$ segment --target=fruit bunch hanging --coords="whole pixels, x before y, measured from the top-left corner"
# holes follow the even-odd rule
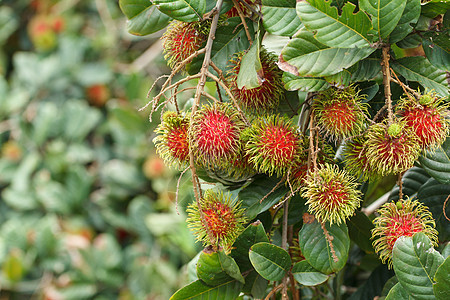
[[[150,117],[157,113],[163,115],[154,140],[157,151],[167,164],[184,173],[190,171],[195,199],[187,207],[187,224],[205,248],[196,259],[196,280],[175,293],[172,299],[189,299],[206,295],[215,299],[235,299],[241,294],[260,299],[280,292],[282,299],[299,299],[300,295],[335,295],[341,291],[343,267],[356,262],[349,257],[350,249],[363,258],[372,259],[387,275],[393,267],[396,277],[386,289],[388,299],[416,295],[418,288],[427,297],[442,297],[450,292],[442,276],[449,264],[434,247],[444,248],[450,235],[447,213],[450,178],[450,120],[447,81],[450,57],[445,39],[448,34],[448,4],[421,3],[413,0],[379,1],[361,0],[356,7],[352,2],[315,0],[300,1],[242,0],[222,1],[136,1],[122,0],[120,6],[129,19],[128,28],[131,33],[146,34],[167,28],[161,38],[167,63],[171,70],[157,93],[144,108],[150,108]],[[418,268],[422,281],[413,281],[404,264]],[[180,93],[192,95],[187,103],[179,99]],[[413,47],[420,56],[409,56]],[[407,258],[410,253],[416,253],[416,259]],[[376,274],[373,265],[368,274]],[[378,284],[384,287],[388,277]]]

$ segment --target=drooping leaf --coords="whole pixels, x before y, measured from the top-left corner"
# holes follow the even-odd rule
[[[365,214],[359,211],[356,211],[354,216],[349,219],[347,223],[349,235],[352,241],[354,241],[361,249],[367,253],[375,253],[372,245],[371,236],[371,231],[374,226],[373,224]]]
[[[401,40],[407,36],[414,28],[410,25],[417,22],[420,16],[421,8],[421,0],[407,0],[405,8],[399,21],[397,25],[394,29],[390,34],[389,38],[389,42],[392,44],[397,42]]]
[[[313,268],[306,260],[304,260],[294,264],[291,272],[294,277],[296,281],[303,285],[308,286],[315,286],[320,284],[326,281],[329,276],[322,273]]]
[[[233,300],[237,298],[243,285],[241,282],[235,280],[231,280],[217,286],[212,287],[207,285],[200,280],[198,280],[182,288],[175,293],[169,300],[199,300],[203,299],[216,300]]]
[[[260,59],[260,46],[259,42],[255,41],[246,54],[242,57],[240,70],[236,80],[237,86],[240,90],[244,87],[247,89],[255,88],[261,85],[261,77],[259,73],[261,71],[262,67]]]
[[[422,44],[422,39],[418,34],[414,33],[407,36],[405,38],[395,44],[400,48],[405,49],[415,48]]]
[[[340,88],[343,88],[349,86],[351,77],[351,73],[347,70],[344,70],[340,72],[330,76],[325,76],[325,80],[332,86]]]
[[[320,42],[330,47],[350,48],[355,47],[367,47],[371,44],[367,33],[371,27],[370,21],[367,15],[361,11],[354,13],[355,5],[349,2],[343,6],[341,16],[338,15],[337,7],[331,6],[331,1],[315,0],[297,1],[297,13],[305,27],[310,31],[315,32],[315,38]]]
[[[411,197],[415,195],[421,187],[424,184],[428,181],[430,177],[426,171],[422,168],[418,167],[414,167],[405,172],[402,178],[402,192],[404,197],[407,196]],[[389,196],[389,201],[397,201],[399,198],[399,188],[397,184],[392,190]]]
[[[245,282],[240,272],[239,268],[233,258],[226,255],[223,251],[215,252],[210,249],[211,248],[207,248],[201,252],[199,259],[197,263],[197,277],[207,284],[211,286],[216,286],[223,283],[228,281],[233,278],[243,283]]]
[[[395,243],[393,249],[393,262],[394,270],[401,286],[411,295],[418,299],[434,299],[433,287],[434,281],[434,276],[438,267],[444,260],[442,256],[434,249],[429,238],[423,233],[419,232],[412,237],[401,236]]]
[[[370,55],[370,54],[376,50],[370,47],[358,48],[330,48],[316,40],[311,32],[301,31],[298,35],[289,42],[282,51],[278,66],[284,71],[291,73],[297,76],[329,76],[341,72],[342,70],[351,66],[360,60]]]
[[[450,222],[445,218],[443,205],[446,199],[450,193],[450,185],[440,183],[431,177],[425,184],[421,186],[417,194],[417,198],[425,205],[429,208],[436,223],[436,229],[439,233],[439,241],[447,241],[450,237]],[[450,206],[448,202],[445,209],[446,214],[449,218],[450,214]]]
[[[284,84],[285,89],[292,91],[296,91],[294,90],[313,92],[325,90],[331,86],[327,81],[322,78],[307,77],[303,77],[297,76],[284,71],[282,79]]]
[[[425,54],[430,62],[432,64],[436,67],[443,70],[450,70],[450,49],[448,46],[448,34],[445,42],[442,36],[435,36],[429,39],[424,37],[423,42],[423,47]],[[444,32],[440,34],[445,35]]]
[[[402,15],[406,5],[407,0],[360,0],[359,3],[361,8],[366,12],[372,16],[372,24],[373,28],[377,31],[378,37],[384,40],[388,37],[391,32],[395,29]]]
[[[421,165],[429,174],[440,182],[450,184],[450,137],[448,137],[444,143],[440,147],[434,151],[426,151],[424,155],[419,158]]]
[[[436,283],[433,285],[434,294],[437,300],[443,300],[450,299],[450,257],[447,257],[444,262],[438,268],[435,274],[434,279]]]
[[[242,290],[244,293],[252,295],[255,299],[260,299],[264,298],[268,284],[268,280],[265,279],[254,270],[252,270],[245,278],[245,282],[244,287],[243,286]]]
[[[351,76],[351,81],[355,82],[359,82],[373,80],[379,77],[381,78],[381,60],[376,58],[367,58],[360,61],[350,68]]]
[[[408,294],[408,293],[403,287],[400,283],[398,283],[394,285],[394,286],[389,292],[385,299],[386,300],[413,300],[414,298]]]
[[[329,274],[341,270],[345,265],[347,261],[350,244],[350,240],[348,234],[348,230],[345,224],[338,225],[334,224],[333,225],[325,224],[329,235],[333,237],[332,243],[336,258],[333,255],[329,243],[326,238],[323,230],[320,224],[316,220],[312,223],[304,224],[299,233],[299,244],[303,254],[308,262],[317,270],[325,274]]]
[[[188,22],[198,21],[202,20],[203,15],[206,11],[206,0],[153,0],[153,2],[160,11],[173,18],[181,21]]]
[[[291,259],[287,251],[275,245],[265,242],[261,242],[254,245],[250,248],[249,255],[250,260],[253,266],[258,273],[264,278],[270,281],[277,281],[281,280],[289,269],[291,265]]]
[[[262,0],[261,12],[263,15],[263,23],[264,27],[269,33],[280,36],[292,36],[299,30],[303,27],[299,17],[297,16],[296,9],[296,0]]]
[[[252,268],[252,266],[248,256],[249,250],[254,244],[261,242],[269,242],[269,240],[262,224],[260,221],[256,221],[248,226],[239,236],[234,243],[232,248],[231,255],[235,260],[240,267],[242,271],[246,271]]]
[[[420,83],[423,87],[430,89],[434,89],[440,96],[445,97],[448,95],[448,90],[449,86],[446,80],[446,73],[442,70],[438,69],[429,62],[426,58],[422,57],[406,57],[398,60],[392,64],[392,68],[408,80],[412,81],[416,81]]]
[[[128,19],[127,26],[128,32],[132,34],[142,36],[150,34],[158,31],[162,29],[167,26],[171,19],[169,16],[163,13],[156,8],[157,7],[147,0],[120,0],[119,3],[121,9]]]

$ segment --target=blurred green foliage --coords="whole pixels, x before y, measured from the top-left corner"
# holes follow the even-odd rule
[[[166,299],[182,285],[180,267],[190,261],[199,249],[184,223],[185,216],[176,213],[173,203],[177,182],[174,175],[154,152],[152,132],[159,120],[149,123],[148,112],[138,112],[138,108],[146,104],[148,88],[165,67],[161,57],[156,57],[150,68],[135,73],[132,62],[146,49],[158,43],[158,35],[142,38],[130,36],[124,29],[125,18],[114,1],[84,1],[20,0],[16,1],[0,1],[0,263],[0,299]],[[191,195],[187,175],[181,183],[182,201],[187,202]]]

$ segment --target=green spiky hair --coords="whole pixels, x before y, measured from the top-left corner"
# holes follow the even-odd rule
[[[223,247],[226,252],[230,251],[231,247],[235,240],[243,230],[246,222],[244,215],[244,209],[240,207],[241,203],[236,200],[232,200],[230,193],[225,194],[220,191],[217,192],[207,189],[199,205],[195,202],[190,204],[187,209],[188,216],[187,220],[188,226],[192,230],[198,241],[202,241],[206,245],[213,245],[219,247]]]
[[[415,133],[422,149],[427,149],[434,150],[442,144],[446,138],[450,127],[448,117],[449,111],[448,109],[449,105],[444,102],[443,98],[438,97],[435,93],[431,92],[421,95],[420,99],[416,99],[411,96],[402,97],[397,104],[397,112],[402,118],[402,119]]]
[[[292,125],[291,121],[278,115],[273,115],[264,118],[256,119],[251,128],[245,131],[242,138],[246,142],[245,147],[246,153],[249,158],[249,162],[253,164],[254,168],[260,172],[267,173],[271,175],[275,173],[277,176],[281,176],[287,173],[287,172],[299,158],[302,148],[301,136],[296,127]]]
[[[168,111],[163,114],[161,125],[160,123],[154,132],[158,135],[153,140],[157,152],[167,165],[181,169],[187,167],[189,159],[189,146],[188,139],[189,115],[183,116],[171,111]]]
[[[343,153],[344,159],[345,169],[351,174],[357,178],[359,178],[363,181],[371,181],[379,179],[380,175],[376,172],[372,170],[367,162],[366,152],[367,150],[365,145],[366,137],[364,136],[357,136],[350,141],[345,144]]]
[[[360,96],[353,86],[343,89],[331,88],[318,94],[314,99],[313,106],[315,114],[315,119],[322,134],[332,140],[337,141],[360,134],[366,127],[365,122],[367,111],[367,105],[360,101],[364,98]]]
[[[167,61],[168,66],[173,69],[180,63],[186,59],[196,51],[199,50],[206,39],[207,35],[204,31],[205,26],[204,26],[199,22],[191,22],[189,23],[176,20],[171,22],[166,31],[161,38],[163,41],[163,48],[165,55],[164,57]]]
[[[263,77],[259,86],[254,88],[248,89],[246,87],[238,88],[237,79],[241,66],[241,62],[245,53],[241,52],[234,56],[231,60],[232,69],[229,71],[227,79],[230,84],[230,89],[233,95],[244,110],[249,113],[260,113],[269,112],[278,106],[279,102],[283,97],[285,92],[282,81],[282,75],[283,73],[276,64],[278,58],[273,54],[262,48],[260,55],[260,60],[262,68],[259,75]]]
[[[301,190],[302,196],[306,199],[309,206],[308,211],[319,221],[339,224],[343,222],[348,218],[353,215],[356,209],[360,206],[361,198],[361,192],[357,190],[358,184],[355,179],[344,170],[339,170],[337,165],[326,164],[320,165],[316,172],[310,172],[305,180],[305,185]]]
[[[201,166],[208,168],[220,167],[237,158],[241,150],[240,137],[240,133],[245,127],[244,123],[236,109],[231,105],[227,103],[219,103],[221,104],[204,105],[195,115],[191,129],[193,138],[192,149],[196,162]]]
[[[397,174],[405,171],[412,167],[416,159],[417,161],[420,151],[420,147],[415,134],[404,122],[395,122],[388,127],[385,123],[379,123],[371,125],[366,132],[367,139],[364,144],[368,168],[381,176],[385,176],[391,174]]]
[[[428,208],[416,200],[406,199],[408,200],[400,200],[396,203],[393,202],[387,203],[377,210],[378,217],[373,220],[375,227],[372,231],[372,237],[374,249],[379,256],[383,263],[387,263],[389,268],[392,268],[392,250],[397,239],[402,236],[413,236],[415,233],[422,232],[427,235],[435,246],[437,246],[438,237],[438,233],[435,228],[435,222]]]

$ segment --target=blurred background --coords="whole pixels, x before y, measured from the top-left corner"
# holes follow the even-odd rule
[[[174,202],[178,176],[173,170],[167,168],[156,154],[152,141],[159,117],[149,122],[149,110],[137,111],[148,102],[147,94],[155,79],[170,72],[163,58],[160,37],[162,32],[142,37],[133,36],[127,33],[125,16],[121,12],[117,1],[101,0],[0,0],[0,299],[167,299],[177,289],[186,283],[186,272],[182,267],[201,249],[185,226],[185,215],[177,213]],[[183,205],[191,198],[188,175],[180,181],[179,202]]]

